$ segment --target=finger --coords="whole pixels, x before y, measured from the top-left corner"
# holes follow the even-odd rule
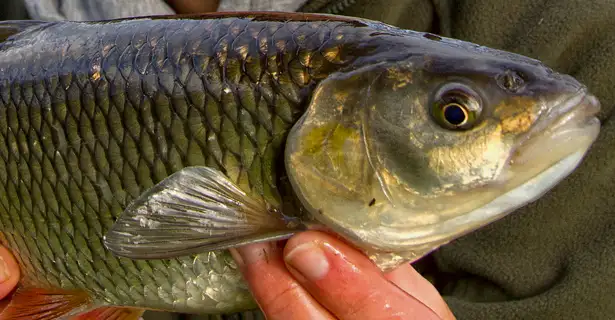
[[[369,259],[353,248],[326,234],[314,231],[306,231],[290,239],[287,244],[284,251],[284,257],[290,271],[301,285],[320,303],[336,316],[341,319],[389,319],[393,318],[414,319],[439,319],[438,315],[419,300],[402,290],[386,279],[380,271]]]
[[[8,295],[11,293],[16,286],[19,280],[20,276],[20,271],[17,263],[14,257],[9,250],[4,247],[0,246],[0,299],[4,299]]]
[[[304,319],[335,319],[331,314],[310,296],[292,276],[287,270],[282,257],[282,250],[277,243],[258,243],[230,250],[249,286],[252,293],[259,306],[269,320]]]
[[[447,304],[444,301],[435,287],[409,264],[403,264],[403,265],[390,272],[384,274],[384,277],[412,296],[419,300],[438,314],[441,319],[453,319],[455,318]]]

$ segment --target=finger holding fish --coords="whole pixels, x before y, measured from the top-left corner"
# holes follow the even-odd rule
[[[0,299],[3,299],[9,295],[13,291],[17,284],[20,278],[20,270],[16,260],[12,253],[4,246],[0,246]]]
[[[292,275],[288,270],[283,259],[283,244],[266,242],[248,245],[236,248],[231,251],[259,306],[268,319],[276,320],[293,319],[337,319],[315,299],[310,294]]]
[[[455,319],[435,288],[407,264],[389,273],[384,274],[366,257],[354,248],[330,235],[316,231],[307,231],[294,236],[286,243],[261,243],[244,246],[231,250],[259,305],[268,319],[283,319],[303,317],[307,319],[355,319],[358,315],[370,319],[389,319],[396,316],[405,319]]]
[[[407,274],[408,277],[388,277],[371,261],[359,251],[334,237],[320,232],[308,231],[291,238],[284,249],[284,259],[288,268],[295,278],[322,304],[340,319],[355,319],[358,315],[371,319],[389,319],[395,317],[406,319],[454,319],[443,300],[430,301],[426,297],[436,291],[431,285],[414,286],[406,285],[411,281],[417,281],[422,277],[416,273]]]

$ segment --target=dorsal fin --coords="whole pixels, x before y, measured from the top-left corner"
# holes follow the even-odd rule
[[[244,18],[258,21],[278,21],[282,22],[291,21],[302,21],[306,22],[319,21],[344,22],[357,26],[357,27],[366,26],[367,19],[345,16],[316,13],[290,12],[264,11],[235,11],[231,12],[219,12],[197,13],[166,15],[142,16],[128,17],[103,21],[92,21],[93,23],[102,22],[107,22],[133,20],[148,19],[156,20],[161,19],[194,19],[198,20],[203,19]]]
[[[12,36],[21,32],[31,27],[49,23],[45,21],[29,20],[10,20],[6,21],[0,21],[0,43],[5,41]]]

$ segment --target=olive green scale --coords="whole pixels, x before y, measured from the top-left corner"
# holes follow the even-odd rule
[[[95,305],[131,306],[188,313],[209,313],[230,312],[256,307],[229,254],[221,251],[167,260],[131,260],[114,256],[103,247],[103,236],[128,204],[143,192],[171,174],[187,166],[204,165],[219,169],[240,186],[276,205],[281,201],[276,181],[283,166],[280,157],[288,131],[301,115],[316,84],[328,74],[350,64],[355,58],[350,48],[370,36],[370,30],[345,21],[263,21],[256,18],[220,18],[212,19],[140,19],[104,22],[55,22],[34,26],[0,44],[0,224],[2,243],[15,253],[24,274],[23,286],[88,290]]]

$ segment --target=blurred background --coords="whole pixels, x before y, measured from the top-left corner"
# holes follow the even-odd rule
[[[98,20],[137,16],[169,14],[199,13],[221,11],[298,11],[308,1],[302,0],[2,0],[3,6],[0,12],[0,19],[5,20],[27,19],[44,20]],[[310,7],[319,7],[324,6],[330,1],[324,0],[310,0]]]

